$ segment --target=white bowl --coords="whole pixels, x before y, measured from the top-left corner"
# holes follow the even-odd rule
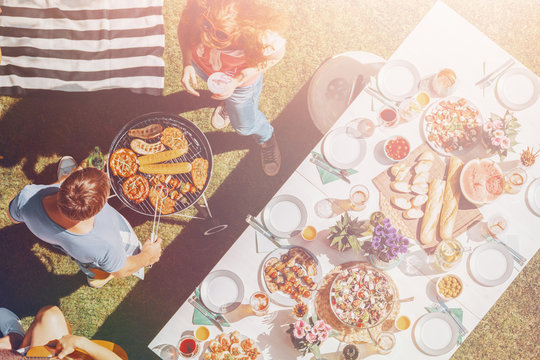
[[[463,283],[460,277],[454,274],[448,274],[443,276],[442,276],[437,280],[436,285],[436,289],[437,295],[441,298],[445,300],[452,300],[457,298],[462,294],[463,290]],[[453,297],[449,297],[445,296],[440,292],[439,285],[445,277],[452,277],[456,279],[457,279],[458,283],[460,284],[461,288],[457,296]]]
[[[406,137],[400,135],[396,135],[387,139],[384,143],[383,149],[384,151],[385,156],[390,160],[394,162],[398,162],[403,160],[407,158],[409,155],[411,151],[410,143]],[[409,148],[407,152],[407,155],[400,159],[396,159],[390,156],[387,151],[387,146],[391,140],[395,140],[398,139],[404,139],[407,144]]]

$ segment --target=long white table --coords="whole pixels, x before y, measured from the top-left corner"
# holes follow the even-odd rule
[[[473,84],[482,76],[482,62],[486,62],[488,70],[493,69],[511,56],[443,3],[438,2],[390,58],[405,59],[413,63],[424,78],[445,67],[453,68],[460,79],[455,94],[469,99],[479,107],[485,117],[491,113],[504,114],[505,110],[496,99],[492,87],[486,89],[485,94]],[[416,347],[412,333],[415,321],[428,312],[424,309],[436,300],[433,282],[441,275],[425,264],[428,259],[422,249],[415,243],[399,267],[387,271],[396,284],[401,298],[415,297],[414,301],[401,304],[400,313],[408,315],[413,323],[409,329],[395,334],[397,343],[390,355],[373,355],[373,359],[448,359],[458,347],[441,356],[427,356]],[[232,324],[231,328],[255,339],[265,358],[269,360],[311,359],[310,354],[303,357],[293,348],[286,330],[293,320],[291,310],[271,303],[269,317],[255,317],[238,311],[226,316]],[[339,180],[323,185],[315,167],[309,160],[309,155],[276,194],[292,194],[303,200],[308,212],[308,222],[320,231],[334,224],[338,218],[324,219],[314,213],[314,203],[325,198],[347,199],[351,186]],[[511,243],[528,259],[532,258],[540,246],[534,235],[540,232],[540,220],[528,210],[525,201],[526,190],[516,195],[504,194],[494,202],[479,208],[485,218],[494,213],[503,213],[509,220],[508,234],[514,234],[518,241]],[[361,218],[367,218],[371,212],[378,209],[378,193],[371,179],[389,166],[382,159],[380,143],[390,136],[398,133],[406,136],[414,148],[422,143],[417,120],[389,130],[378,130],[367,141],[367,155],[357,169],[358,173],[350,177],[352,184],[362,184],[368,187],[371,195],[366,210],[352,214]],[[516,265],[511,276],[505,283],[492,287],[482,286],[473,280],[467,267],[468,253],[460,264],[451,272],[458,274],[464,282],[463,294],[456,299],[446,302],[449,307],[463,308],[463,323],[471,332],[522,269]],[[254,229],[248,227],[214,268],[231,270],[241,277],[245,288],[243,304],[247,304],[252,293],[261,290],[258,279],[261,263],[267,253],[257,253]],[[315,241],[307,242],[295,237],[287,243],[304,246],[316,254],[325,274],[338,265],[350,261],[365,261],[364,257],[351,251],[341,253],[329,246],[329,242],[319,236]],[[148,346],[152,349],[161,344],[176,345],[183,333],[197,328],[192,323],[193,307],[185,302]],[[537,116],[540,111],[540,100],[531,107],[515,113],[522,126],[517,141],[525,145],[537,144],[536,134],[540,131]],[[362,92],[338,120],[333,128],[343,126],[359,116],[375,119],[376,114],[370,110],[371,97]],[[473,249],[485,242],[469,231],[457,238],[466,247]],[[330,339],[320,348],[327,359],[337,359],[338,340]],[[540,170],[537,165],[528,171],[528,183],[540,176]],[[520,155],[510,153],[508,160],[516,160]],[[212,337],[218,334],[217,328],[210,327]],[[313,150],[321,152],[320,142]]]

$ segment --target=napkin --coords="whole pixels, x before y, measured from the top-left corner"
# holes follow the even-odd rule
[[[267,238],[261,234],[259,232],[255,231],[256,241],[256,249],[257,253],[267,253],[276,249],[278,247]]]
[[[206,318],[198,309],[194,308],[194,311],[192,319],[192,323],[195,325],[214,325],[211,321]],[[196,297],[200,299],[200,292],[198,288],[195,291],[195,293]],[[222,325],[222,326],[226,327],[230,327],[229,323],[225,321]],[[211,313],[214,319],[217,318],[218,315]]]
[[[449,308],[450,311],[462,322],[463,322],[463,310],[460,308]],[[432,307],[426,307],[426,310],[431,313],[439,311],[436,308]],[[458,335],[458,339],[457,341],[458,345],[461,345],[463,341],[462,336],[460,335]]]
[[[322,183],[325,184],[341,179],[339,177],[331,173],[320,167],[315,164],[320,176]],[[347,169],[349,170],[345,170],[347,176],[357,173],[358,172],[352,169]],[[313,151],[310,153],[315,154],[321,156],[323,156],[318,153]],[[338,170],[339,172],[339,169],[335,169]]]

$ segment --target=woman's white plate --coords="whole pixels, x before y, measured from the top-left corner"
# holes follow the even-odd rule
[[[416,343],[420,349],[420,350],[429,355],[435,356],[445,354],[452,350],[456,346],[459,333],[457,325],[448,314],[444,313],[435,312],[426,314],[419,319],[415,327],[414,336]]]
[[[324,157],[332,167],[345,170],[353,168],[361,163],[366,154],[366,147],[365,140],[354,136],[351,132],[347,130],[347,126],[334,129],[325,136],[322,145],[322,152]]]
[[[213,312],[218,313],[227,313],[238,307],[242,302],[244,295],[244,287],[242,281],[239,276],[232,272],[227,270],[219,270],[212,272],[205,278],[201,284],[200,293],[202,301],[207,308]]]
[[[377,86],[382,95],[391,100],[396,101],[400,101],[412,96],[418,91],[418,86],[420,79],[420,75],[416,67],[410,62],[403,60],[390,60],[382,67],[377,76]]]
[[[527,202],[530,208],[535,215],[540,216],[540,178],[537,178],[530,184],[527,190],[527,197],[526,195]]]
[[[533,105],[537,100],[540,94],[540,82],[535,75],[528,70],[523,68],[512,68],[506,72],[498,79],[495,91],[498,100],[503,106],[510,110],[523,110]]]
[[[265,281],[265,270],[266,264],[271,258],[275,257],[279,259],[291,249],[300,246],[284,246],[273,251],[268,254],[263,261],[259,272],[261,285],[264,291],[268,294],[270,299],[276,304],[287,307],[294,307],[298,302],[289,295],[279,290],[271,293]],[[317,275],[313,276],[313,281],[319,285],[323,275],[321,266],[315,255],[310,251],[303,247],[299,247],[314,259],[317,269]],[[310,299],[302,299],[306,302],[308,302],[314,297],[315,291],[312,291]]]
[[[469,263],[471,274],[476,281],[482,285],[487,286],[495,286],[504,283],[511,276],[513,269],[513,259],[510,253],[503,245],[491,242],[489,242],[476,248],[469,258]]]
[[[302,230],[306,224],[307,220],[307,210],[301,200],[292,195],[284,194],[286,195],[279,195],[271,199],[263,211],[262,218],[265,226],[275,236],[283,238],[290,238],[295,231]]]

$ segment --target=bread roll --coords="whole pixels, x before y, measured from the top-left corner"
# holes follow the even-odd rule
[[[422,220],[421,229],[420,240],[422,244],[428,244],[436,240],[436,232],[442,206],[444,190],[445,190],[445,181],[438,179],[431,180],[429,187],[428,198],[425,210],[425,214]]]
[[[443,205],[440,220],[440,235],[443,240],[448,240],[452,238],[455,222],[457,217],[459,200],[461,194],[459,184],[460,174],[464,164],[459,158],[452,156],[450,159],[448,167],[446,185],[443,198]]]

